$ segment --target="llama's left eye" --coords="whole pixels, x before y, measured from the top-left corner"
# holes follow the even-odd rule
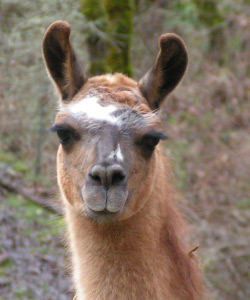
[[[158,143],[159,143],[160,139],[159,137],[147,135],[143,137],[142,141],[142,145],[148,149],[148,150],[152,150],[152,152]]]
[[[137,142],[137,146],[138,145],[143,148],[143,150],[149,153],[153,152],[153,151],[159,142],[160,140],[168,138],[166,136],[161,133],[157,132],[151,132],[146,134]]]

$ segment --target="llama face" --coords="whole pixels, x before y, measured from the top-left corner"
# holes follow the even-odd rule
[[[58,154],[58,160],[59,170],[58,175],[60,187],[64,194],[66,199],[72,199],[72,205],[88,217],[99,223],[109,222],[129,217],[141,208],[149,196],[154,177],[155,151],[160,140],[164,138],[158,116],[154,113],[144,104],[144,100],[137,90],[130,87],[122,87],[117,83],[117,87],[108,87],[109,82],[119,81],[116,76],[102,77],[102,85],[106,85],[106,87],[89,88],[75,97],[70,103],[62,106],[56,118],[53,130],[57,131],[61,144]]]
[[[61,143],[58,151],[57,164],[58,181],[62,196],[66,203],[70,203],[80,213],[100,223],[110,222],[130,217],[141,208],[150,196],[156,172],[156,161],[159,149],[157,145],[163,137],[159,119],[154,110],[158,108],[166,97],[177,85],[185,72],[187,64],[187,53],[183,41],[177,36],[173,34],[162,35],[159,40],[160,51],[154,64],[138,83],[120,74],[99,76],[88,79],[81,69],[69,39],[70,33],[70,26],[66,22],[56,21],[47,30],[44,37],[42,46],[44,58],[48,72],[58,91],[60,98],[60,109],[52,130],[57,132]]]

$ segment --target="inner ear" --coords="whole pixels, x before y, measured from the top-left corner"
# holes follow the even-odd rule
[[[177,86],[184,74],[186,70],[188,61],[188,56],[186,48],[184,43],[180,37],[174,34],[165,34],[160,37],[159,42],[160,51],[155,62],[153,66],[143,77],[138,83],[140,91],[147,100],[149,104],[152,109],[157,109],[161,104],[168,94]]]
[[[45,34],[43,39],[42,46],[43,53],[44,59],[48,72],[56,86],[63,100],[71,100],[73,97],[80,89],[87,80],[82,71],[80,65],[77,60],[76,56],[72,47],[69,39],[71,30],[70,29],[70,25],[68,23],[61,21],[56,21],[50,25]]]

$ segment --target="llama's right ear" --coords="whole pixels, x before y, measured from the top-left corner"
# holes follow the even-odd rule
[[[58,90],[60,95],[64,101],[70,101],[73,97],[80,89],[87,80],[87,78],[85,77],[77,60],[69,39],[70,33],[70,26],[68,23],[61,21],[56,21],[50,25],[45,34],[43,39],[42,46],[43,54],[45,63],[49,74],[53,80]]]

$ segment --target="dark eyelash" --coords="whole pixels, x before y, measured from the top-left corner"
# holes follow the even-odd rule
[[[72,127],[68,125],[62,124],[64,125],[55,125],[49,129],[51,132],[66,131],[71,132],[72,136],[76,139],[79,139],[80,137],[80,135],[77,130]]]
[[[70,128],[66,126],[54,125],[56,126],[51,127],[49,130],[52,132],[56,132],[60,130],[70,130]]]
[[[154,138],[158,138],[160,140],[165,140],[169,138],[162,133],[158,132],[153,132],[146,135],[146,136]]]
[[[74,137],[74,133],[71,127],[65,126],[56,125],[49,129],[51,130],[49,131],[56,132],[59,138],[60,142],[63,146],[68,147],[72,144]]]
[[[153,131],[146,134],[142,137],[140,141],[137,142],[137,145],[142,146],[146,152],[147,151],[152,152],[155,148],[157,144],[158,144],[160,140],[166,140],[167,138],[165,135],[159,132],[155,132]]]
[[[168,137],[163,134],[159,132],[151,132],[147,134],[145,134],[142,138],[142,142],[150,139],[155,140],[166,140],[167,138]]]

